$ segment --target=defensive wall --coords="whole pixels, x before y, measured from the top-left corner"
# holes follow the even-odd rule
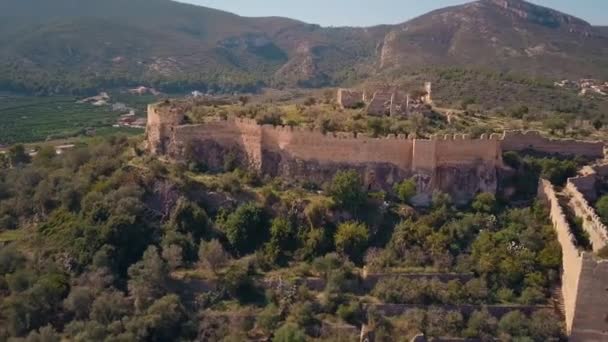
[[[178,159],[186,153],[192,153],[210,169],[221,169],[226,155],[234,155],[241,165],[265,174],[321,184],[329,179],[340,169],[351,168],[359,172],[369,188],[389,189],[397,182],[413,176],[417,183],[417,195],[414,199],[415,203],[423,204],[428,202],[433,191],[440,190],[451,194],[457,202],[466,201],[479,192],[496,192],[498,171],[502,166],[502,152],[533,149],[545,153],[574,154],[594,158],[603,156],[603,143],[548,139],[535,132],[507,132],[500,134],[483,135],[478,139],[471,139],[466,135],[436,135],[428,139],[417,139],[403,135],[380,137],[371,137],[364,134],[323,132],[302,127],[259,125],[253,120],[232,118],[224,120],[215,119],[201,124],[184,124],[186,109],[170,102],[149,106],[147,132],[148,148],[154,154],[164,154]]]
[[[606,289],[608,282],[608,261],[597,260],[593,253],[583,252],[576,247],[568,222],[559,202],[552,184],[545,180],[541,180],[539,186],[538,197],[547,204],[552,222],[562,249],[562,273],[561,278],[562,284],[561,288],[564,304],[564,309],[567,331],[571,341],[608,341],[608,293]]]
[[[574,156],[582,156],[593,159],[604,157],[604,142],[598,142],[581,141],[568,139],[552,139],[544,137],[537,131],[529,131],[525,132],[519,131],[506,131],[501,138],[501,144],[503,151],[519,151],[532,150],[540,153]]]

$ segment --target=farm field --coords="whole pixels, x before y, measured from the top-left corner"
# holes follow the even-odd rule
[[[95,129],[97,135],[105,135],[117,133],[138,134],[143,132],[137,129],[121,128],[112,127],[121,113],[112,111],[110,106],[103,106],[97,107],[87,103],[76,103],[79,98],[66,96],[41,97],[6,95],[0,97],[0,145],[8,145],[16,143],[26,143],[67,138],[82,135],[89,129]],[[135,109],[138,116],[145,116],[145,103],[154,101],[153,97],[145,96],[137,97],[125,95],[118,95],[112,98],[112,102],[122,102]]]

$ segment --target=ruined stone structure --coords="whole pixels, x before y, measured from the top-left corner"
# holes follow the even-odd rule
[[[348,89],[338,89],[337,96],[337,102],[342,109],[351,108],[356,108],[365,106],[365,92]]]
[[[550,216],[562,249],[562,292],[567,331],[571,341],[608,341],[608,293],[605,288],[608,283],[608,260],[597,260],[593,254],[580,251],[573,242],[574,239],[564,213],[560,205],[552,185],[547,180],[541,180],[539,187],[539,197],[550,207]]]
[[[539,132],[535,131],[522,132],[520,131],[509,131],[504,134],[502,141],[502,149],[505,151],[521,151],[530,150],[542,153],[551,154],[575,156],[583,156],[591,159],[602,158],[604,155],[604,142],[593,142],[564,139],[549,139],[542,136]]]
[[[170,102],[149,106],[147,136],[149,150],[154,154],[163,154],[178,159],[187,154],[196,158],[211,170],[222,170],[226,156],[230,156],[243,167],[249,168],[264,174],[315,183],[320,185],[331,179],[338,169],[354,169],[360,173],[369,189],[391,189],[394,184],[412,176],[417,182],[418,195],[413,199],[416,204],[426,204],[436,189],[450,194],[458,202],[467,201],[478,192],[496,192],[498,172],[502,167],[502,151],[507,150],[523,150],[531,147],[544,152],[573,153],[596,158],[604,149],[601,143],[550,140],[532,133],[507,132],[503,134],[482,135],[481,139],[470,139],[464,135],[433,136],[430,140],[409,138],[402,135],[382,138],[372,138],[363,134],[343,133],[324,133],[306,128],[259,125],[254,121],[239,119],[217,120],[201,124],[183,124],[186,109]]]
[[[608,244],[608,228],[602,221],[593,208],[589,203],[597,198],[597,189],[600,183],[608,174],[608,164],[585,166],[580,172],[578,176],[568,179],[565,191],[570,198],[569,205],[578,217],[582,218],[583,223],[583,227],[588,233],[594,252],[596,252]]]
[[[434,137],[427,140],[395,135],[382,138],[372,138],[362,134],[342,133],[324,133],[308,129],[266,125],[258,125],[255,121],[238,119],[215,120],[200,124],[185,124],[185,108],[175,103],[166,102],[150,106],[148,110],[147,141],[149,152],[178,159],[189,153],[212,170],[222,168],[226,156],[231,156],[241,165],[265,174],[320,183],[330,180],[338,169],[354,169],[360,173],[368,187],[386,189],[408,177],[414,177],[417,183],[416,202],[427,203],[434,189],[449,193],[457,200],[468,200],[478,192],[496,192],[498,172],[502,167],[502,152],[532,150],[545,153],[583,156],[591,159],[603,157],[604,143],[548,139],[535,132],[506,132],[502,134],[483,135],[480,139],[470,139],[465,135]],[[593,254],[580,251],[573,242],[571,231],[553,187],[548,181],[542,180],[539,185],[539,197],[550,207],[550,216],[562,249],[562,292],[567,329],[572,341],[608,341],[608,261],[597,260]],[[598,165],[582,169],[580,176],[569,179],[565,190],[571,197],[575,213],[588,221],[583,226],[592,239],[594,250],[601,248],[606,240],[606,230],[587,201],[594,190],[597,178],[608,176],[608,165]]]
[[[396,183],[413,176],[418,182],[418,195],[416,200],[422,203],[427,202],[435,189],[449,193],[458,201],[466,201],[479,192],[495,192],[497,187],[497,171],[502,165],[499,135],[472,140],[462,135],[435,137],[429,140],[407,138],[403,136],[390,136],[383,138],[372,138],[362,134],[342,133],[325,134],[307,129],[266,125],[258,125],[255,121],[238,119],[220,120],[194,125],[182,124],[184,116],[178,112],[184,108],[173,108],[170,104],[150,105],[147,132],[148,148],[154,154],[163,154],[178,159],[186,153],[194,156],[211,170],[220,170],[223,166],[225,157],[230,154],[240,165],[265,174],[321,184],[331,179],[338,169],[353,169],[359,171],[369,189],[390,189]]]
[[[415,95],[398,91],[377,91],[368,99],[365,92],[347,89],[339,89],[337,93],[337,101],[341,108],[348,108],[352,109],[366,106],[368,115],[375,116],[408,116],[413,113],[421,113],[426,114],[430,113],[432,101],[431,96],[431,82],[426,82],[424,86],[424,90]]]

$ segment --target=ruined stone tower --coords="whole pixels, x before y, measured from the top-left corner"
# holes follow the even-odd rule
[[[432,86],[431,82],[425,82],[424,88],[426,93],[426,94],[424,98],[424,102],[427,104],[432,104]]]

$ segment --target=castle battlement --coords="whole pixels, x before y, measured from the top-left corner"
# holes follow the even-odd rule
[[[419,192],[428,194],[436,190],[446,191],[458,197],[467,198],[480,191],[495,192],[497,187],[497,172],[502,166],[502,152],[507,151],[517,151],[531,149],[542,152],[593,157],[603,157],[603,143],[548,139],[534,131],[482,134],[478,140],[465,134],[449,134],[433,135],[426,139],[419,139],[413,135],[395,134],[379,137],[373,137],[364,133],[342,132],[325,132],[307,127],[260,125],[254,119],[242,118],[211,119],[201,124],[184,124],[187,108],[164,103],[157,105],[150,105],[148,113],[147,140],[150,151],[156,154],[164,154],[179,159],[189,147],[194,146],[205,162],[217,164],[227,151],[236,151],[242,164],[272,175],[287,175],[291,178],[304,177],[322,183],[339,168],[358,168],[365,177],[379,183],[381,188],[388,188],[405,178],[420,175]],[[311,172],[319,173],[312,177]]]

